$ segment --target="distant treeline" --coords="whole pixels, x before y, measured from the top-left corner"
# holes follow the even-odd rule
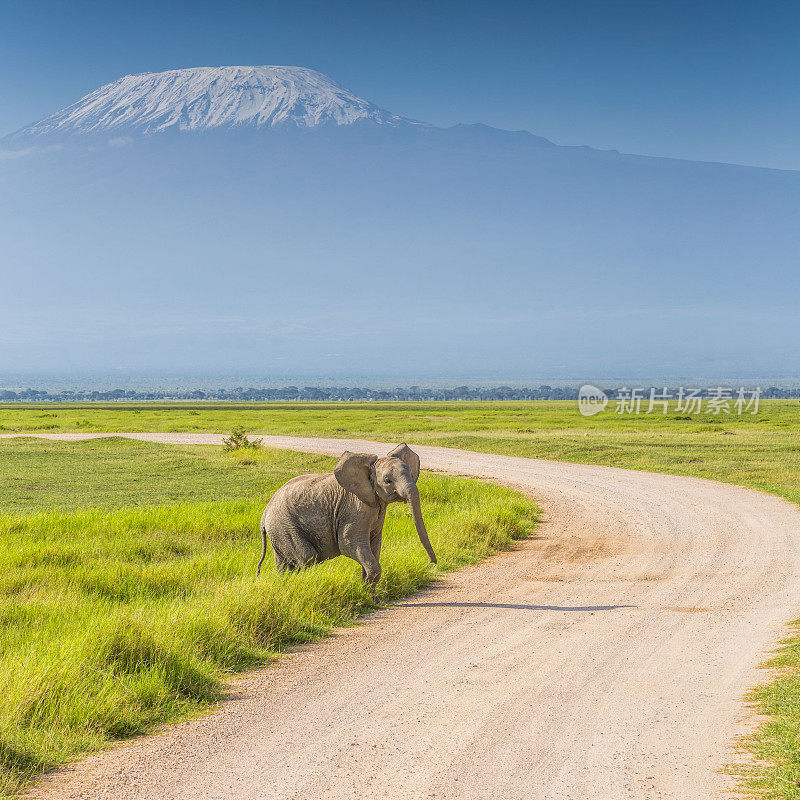
[[[427,388],[415,386],[385,390],[356,387],[305,387],[289,386],[278,388],[246,388],[173,391],[143,391],[116,389],[105,391],[64,391],[54,392],[32,389],[16,390],[0,390],[0,402],[60,402],[71,403],[129,401],[315,401],[348,402],[381,401],[520,401],[543,400],[577,400],[578,387],[541,386],[516,388],[507,386],[488,388],[474,388],[463,386],[452,388]],[[772,386],[761,390],[761,398],[800,398],[800,387],[780,387]],[[606,394],[613,399],[620,388],[605,388]],[[667,390],[670,394],[677,395],[678,386]],[[704,396],[710,390],[704,389],[699,393]],[[643,388],[629,383],[628,388]]]

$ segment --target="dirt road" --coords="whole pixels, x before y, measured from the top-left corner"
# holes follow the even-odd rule
[[[236,681],[233,698],[208,716],[93,756],[37,787],[36,798],[113,798],[117,800],[357,800],[437,798],[441,800],[607,800],[671,798],[708,800],[731,785],[721,770],[734,759],[733,740],[748,728],[744,691],[766,677],[754,668],[783,633],[782,624],[800,612],[800,510],[787,502],[746,489],[695,479],[419,446],[424,467],[492,478],[535,495],[547,513],[538,538],[444,579],[433,588],[321,643]],[[336,454],[346,449],[385,453],[389,446],[366,442],[266,437],[265,445]],[[181,434],[136,434],[147,441],[218,442],[221,437]]]

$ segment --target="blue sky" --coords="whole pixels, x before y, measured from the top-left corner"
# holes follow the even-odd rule
[[[474,121],[511,129],[523,128],[563,144],[584,144],[636,153],[800,169],[797,133],[800,128],[800,4],[793,2],[580,2],[573,0],[546,2],[439,2],[432,0],[345,2],[202,2],[82,2],[0,1],[0,136],[66,105],[121,74],[201,65],[274,63],[314,67],[391,111],[442,125]]]

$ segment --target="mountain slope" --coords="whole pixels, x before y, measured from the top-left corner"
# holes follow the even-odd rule
[[[530,134],[469,125],[445,129],[407,122],[357,98],[316,73],[300,71],[318,83],[304,93],[295,78],[271,92],[250,91],[248,81],[274,67],[237,72],[188,70],[162,84],[165,75],[124,79],[32,127],[0,156],[0,368],[174,370],[203,372],[212,368],[295,378],[301,370],[320,376],[406,375],[425,380],[449,375],[507,378],[658,374],[678,376],[800,373],[800,270],[800,172],[642,157],[554,145]]]
[[[306,128],[328,125],[351,125],[358,122],[367,122],[379,125],[398,126],[419,124],[388,112],[347,90],[325,75],[307,68],[281,66],[225,67],[205,67],[128,75],[103,86],[69,106],[12,135],[7,141],[13,144],[44,138],[79,135],[126,134],[150,134],[172,130],[187,131],[204,131],[227,127],[271,128],[285,125]]]

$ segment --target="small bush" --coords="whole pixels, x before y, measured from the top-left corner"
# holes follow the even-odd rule
[[[223,444],[224,450],[228,452],[246,449],[259,449],[263,443],[261,438],[250,440],[246,434],[246,429],[243,427],[234,427],[230,436],[222,440]]]

